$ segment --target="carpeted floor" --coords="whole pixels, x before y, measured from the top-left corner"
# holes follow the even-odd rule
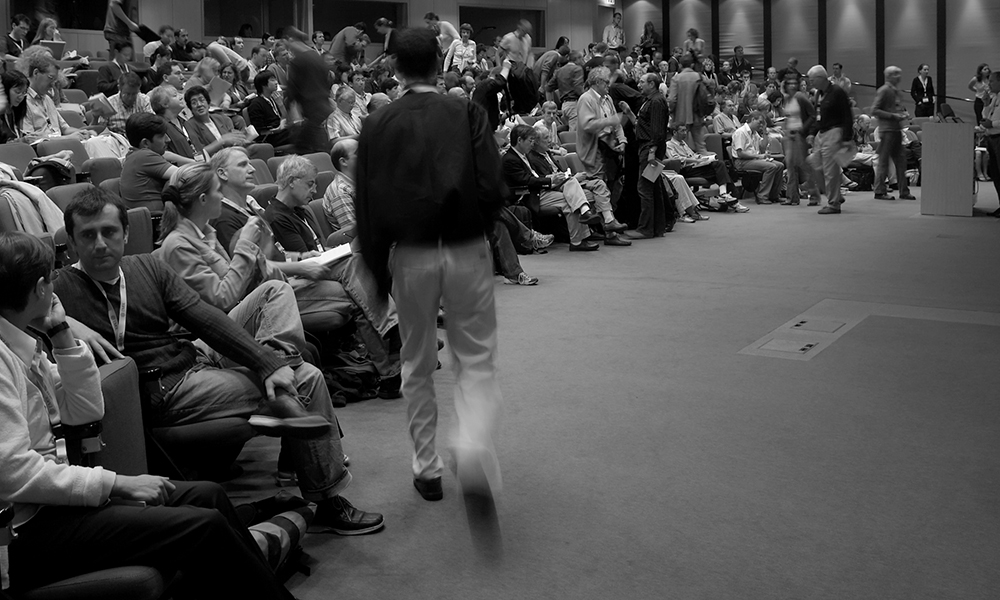
[[[808,362],[737,354],[741,349],[825,299],[1000,314],[1000,219],[920,217],[919,202],[878,202],[868,193],[854,193],[839,216],[819,216],[811,207],[754,206],[749,214],[712,215],[708,222],[679,226],[665,238],[587,254],[569,254],[564,245],[522,260],[527,273],[541,278],[539,287],[496,286],[505,413],[499,444],[505,487],[498,504],[506,554],[502,562],[483,560],[474,552],[461,499],[449,472],[442,503],[425,503],[412,488],[404,401],[367,401],[339,410],[355,482],[345,495],[359,507],[384,512],[388,527],[377,535],[354,538],[314,535],[305,544],[314,561],[312,577],[294,576],[288,586],[298,598],[558,598],[577,599],[706,598],[996,598],[1000,584],[1000,326],[870,315]],[[247,476],[229,486],[236,498],[269,494],[276,443],[258,437],[243,455]],[[441,432],[452,423],[450,358],[445,349],[437,381],[442,407]],[[978,207],[990,211],[997,207],[996,194],[984,185]]]

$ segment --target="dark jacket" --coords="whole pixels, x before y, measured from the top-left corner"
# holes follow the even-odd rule
[[[266,131],[277,128],[280,124],[281,117],[275,111],[268,99],[262,96],[256,96],[250,103],[247,108],[250,124],[254,126],[260,134]]]
[[[191,141],[197,151],[199,152],[203,151],[205,147],[217,140],[205,124],[192,118],[185,121],[184,126],[188,133]],[[220,134],[224,135],[233,131],[234,127],[232,120],[228,116],[217,113],[212,113],[209,116],[219,130]]]
[[[508,192],[501,176],[500,156],[485,112],[479,104],[430,92],[422,93],[410,92],[369,116],[360,135],[357,153],[356,204],[358,235],[364,259],[372,271],[383,294],[389,290],[388,264],[389,250],[394,242],[429,244],[463,242],[483,236],[494,212],[504,205]]]
[[[500,104],[497,94],[506,90],[507,82],[503,76],[497,73],[478,83],[472,95],[471,101],[481,106],[485,109],[491,131],[496,131],[500,123]]]
[[[835,84],[831,83],[820,101],[819,110],[819,118],[808,131],[813,134],[829,130],[836,127],[840,127],[843,141],[851,141],[853,134],[853,115],[849,98],[844,90]]]
[[[504,155],[502,160],[503,178],[509,187],[527,189],[528,193],[526,204],[535,213],[540,211],[539,196],[540,192],[550,187],[551,182],[550,178],[541,176],[543,172],[548,174],[548,168],[539,171],[536,165],[532,165],[537,176],[533,175],[531,170],[514,150],[510,149]],[[529,162],[531,161],[529,154]]]
[[[121,67],[116,62],[110,62],[99,67],[98,81],[97,85],[98,91],[109,97],[118,92],[118,80],[122,73]]]

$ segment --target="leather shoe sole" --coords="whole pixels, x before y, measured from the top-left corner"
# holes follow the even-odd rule
[[[579,244],[571,244],[569,248],[570,252],[582,252],[595,251],[599,249],[599,245],[592,242],[584,241]]]
[[[631,246],[632,242],[628,240],[624,239],[617,235],[613,237],[608,237],[603,243],[607,246]]]
[[[621,223],[616,220],[609,223],[604,223],[603,226],[605,232],[612,233],[610,232],[619,233],[627,230],[627,225]]]
[[[835,208],[827,206],[822,208],[818,212],[818,214],[840,214],[841,212],[840,208]]]
[[[423,480],[416,478],[413,481],[415,489],[419,492],[423,499],[429,501],[440,501],[443,497],[442,481],[440,476],[430,480]]]

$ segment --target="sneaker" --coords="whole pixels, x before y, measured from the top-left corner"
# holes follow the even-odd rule
[[[718,195],[718,197],[721,202],[729,204],[738,204],[738,199],[731,194],[727,192],[727,193]]]
[[[538,250],[547,248],[554,242],[555,236],[550,234],[542,234],[533,230],[532,235],[532,243],[533,249]]]
[[[537,285],[539,281],[538,278],[529,276],[525,273],[521,272],[516,279],[507,279],[505,283],[513,285],[532,286]]]
[[[689,223],[695,223],[696,219],[688,215],[682,215],[678,220],[682,222]]]
[[[696,212],[693,216],[693,218],[697,221],[705,221],[709,220],[709,217]]]
[[[738,213],[745,213],[750,211],[750,208],[738,202],[734,205],[734,210]]]
[[[385,527],[383,515],[374,512],[370,513],[355,508],[351,503],[341,496],[336,496],[323,501],[319,504],[315,518],[308,531],[315,533],[333,533],[346,536],[373,533]]]

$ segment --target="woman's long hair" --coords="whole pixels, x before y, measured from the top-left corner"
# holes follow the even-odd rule
[[[170,232],[176,228],[181,217],[187,217],[191,214],[194,204],[199,201],[203,194],[207,194],[211,191],[217,175],[208,163],[193,163],[181,167],[176,171],[163,191],[164,210],[160,227],[160,241],[164,240]]]

